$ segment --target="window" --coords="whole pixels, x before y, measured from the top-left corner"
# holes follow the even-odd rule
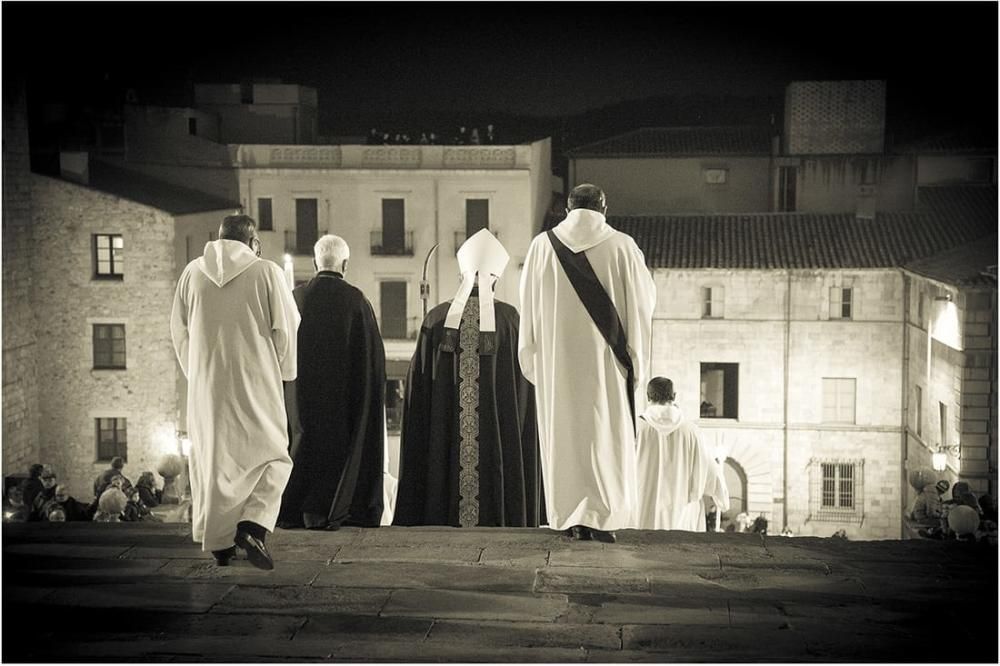
[[[480,230],[489,228],[489,199],[466,199],[466,238],[470,237]]]
[[[777,212],[794,212],[796,208],[797,167],[790,166],[788,167],[779,167],[778,178],[778,193]]]
[[[273,231],[272,202],[272,198],[258,198],[257,202],[258,216],[258,231]]]
[[[296,236],[295,251],[299,254],[313,255],[314,246],[318,239],[318,204],[317,199],[311,198],[295,199],[296,207]]]
[[[126,369],[125,324],[93,324],[93,369]]]
[[[918,437],[922,437],[922,423],[923,419],[922,412],[922,404],[923,400],[922,391],[922,387],[918,385],[915,386],[914,408],[915,430]]]
[[[724,287],[702,287],[702,318],[722,318],[724,311]]]
[[[834,287],[830,289],[830,319],[852,319],[853,305],[853,288]]]
[[[98,462],[109,461],[115,456],[119,456],[127,461],[127,433],[126,418],[111,418],[95,418],[97,447],[97,456]]]
[[[823,400],[822,419],[824,423],[838,423],[855,424],[856,384],[856,378],[823,378],[822,382]]]
[[[728,168],[708,168],[703,170],[704,183],[709,184],[726,184],[728,177]]]
[[[407,339],[407,283],[403,281],[383,281],[380,286],[381,333],[384,338],[395,339]]]
[[[382,230],[381,247],[384,254],[404,254],[405,248],[405,199],[382,199]]]
[[[725,418],[734,419],[738,418],[738,364],[732,363],[701,363],[701,394],[700,417],[705,418]]]
[[[188,131],[190,135],[195,136],[197,135],[197,118],[190,117],[192,118],[188,118]]]
[[[124,258],[123,253],[123,237],[119,234],[95,234],[93,238],[94,274],[95,279],[106,279],[119,280],[123,279]]]
[[[810,463],[810,519],[821,521],[860,524],[864,521],[863,483],[863,460],[820,460],[812,459]]]
[[[854,465],[847,463],[822,463],[822,484],[821,507],[825,509],[846,509],[853,510],[855,505],[854,484]]]

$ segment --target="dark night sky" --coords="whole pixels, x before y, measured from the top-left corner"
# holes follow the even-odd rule
[[[997,4],[993,2],[955,3],[703,3],[682,5],[662,3],[404,3],[155,3],[3,3],[4,71],[28,71],[33,92],[54,99],[87,89],[107,71],[115,83],[159,94],[175,93],[169,101],[182,102],[191,82],[234,82],[251,77],[274,77],[318,87],[324,124],[336,132],[339,118],[360,118],[366,113],[411,113],[422,109],[552,116],[570,115],[619,101],[659,95],[726,94],[780,97],[789,80],[812,78],[886,78],[889,82],[890,104],[911,114],[964,118],[971,112],[996,121]]]

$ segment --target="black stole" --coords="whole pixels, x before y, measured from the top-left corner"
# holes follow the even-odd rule
[[[614,304],[600,282],[584,252],[574,253],[559,240],[552,230],[548,230],[547,235],[570,282],[594,323],[612,350],[616,358],[626,371],[627,392],[632,423],[635,431],[636,419],[634,399],[635,381],[634,367],[628,350],[625,332]]]

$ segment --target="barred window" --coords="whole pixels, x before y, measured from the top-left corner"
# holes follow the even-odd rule
[[[93,369],[126,369],[126,347],[125,324],[93,324]]]
[[[863,460],[829,460],[821,461],[813,459],[812,490],[810,494],[811,520],[860,524],[864,521],[863,481]]]

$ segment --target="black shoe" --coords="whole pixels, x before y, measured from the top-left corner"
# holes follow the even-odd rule
[[[594,540],[605,543],[616,543],[616,536],[614,531],[606,531],[590,528],[591,535]]]
[[[326,529],[328,525],[328,521],[327,517],[321,514],[309,513],[303,513],[302,515],[305,528],[309,530],[321,530]]]
[[[272,558],[263,541],[244,531],[238,531],[235,540],[235,545],[245,550],[249,561],[254,566],[260,569],[267,570],[272,570],[274,566]]]
[[[569,534],[573,539],[583,541],[592,540],[591,528],[580,525],[576,525],[569,529]]]
[[[230,562],[237,554],[236,547],[235,545],[231,547],[223,550],[218,550],[212,551],[217,566],[229,566]]]

